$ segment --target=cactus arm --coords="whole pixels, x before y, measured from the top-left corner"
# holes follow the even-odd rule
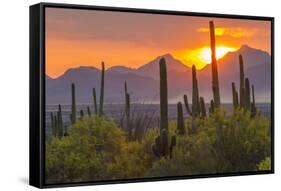
[[[189,106],[187,95],[184,95],[183,99],[184,97],[184,102],[187,113],[191,116],[192,116],[192,112]]]

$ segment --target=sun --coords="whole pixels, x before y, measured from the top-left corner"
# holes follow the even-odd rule
[[[193,65],[195,65],[197,70],[203,69],[206,65],[211,64],[211,51],[210,47],[206,46],[202,46],[204,47],[193,49],[184,50],[179,52],[178,52],[175,54],[174,55],[186,65],[190,67]],[[221,45],[216,47],[216,58],[219,59],[223,57],[226,53],[235,51],[238,49],[233,47]]]
[[[211,49],[208,47],[204,47],[203,49],[202,47],[200,51],[198,51],[199,55],[198,55],[202,62],[208,64],[212,63],[211,62]],[[231,52],[236,50],[236,48],[223,46],[220,46],[216,47],[216,58],[219,59],[223,57],[226,53]]]

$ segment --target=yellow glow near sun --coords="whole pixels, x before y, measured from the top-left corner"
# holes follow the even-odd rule
[[[204,48],[203,47],[199,53],[199,57],[201,58],[201,61],[207,64],[210,64],[211,62],[211,49],[207,47]],[[236,50],[236,49],[231,47],[219,46],[220,47],[216,47],[216,58],[219,59],[223,57],[226,53],[231,52]]]
[[[206,65],[211,63],[211,51],[210,47],[206,46],[200,48],[191,50],[186,50],[182,52],[177,55],[174,56],[178,57],[178,59],[182,60],[184,64],[191,67],[193,64],[197,67],[195,68],[199,69],[199,70],[205,67]],[[237,48],[225,46],[217,46],[216,49],[216,58],[219,59],[223,57],[226,53],[231,52],[237,50]]]

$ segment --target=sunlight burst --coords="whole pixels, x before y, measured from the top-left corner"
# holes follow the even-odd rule
[[[207,64],[210,64],[211,62],[211,49],[208,47],[203,47],[205,48],[201,48],[201,50],[199,52],[199,56],[201,59],[201,61]],[[231,52],[236,50],[235,48],[223,46],[220,46],[216,48],[216,58],[219,59],[223,57],[226,53]]]
[[[210,47],[206,46],[205,46],[200,48],[189,50],[185,50],[181,52],[178,52],[178,53],[174,55],[179,59],[186,65],[190,67],[193,65],[195,65],[198,70],[199,68],[199,70],[203,68],[208,64],[211,64],[211,51]],[[221,45],[216,47],[216,58],[219,59],[229,52],[232,52],[237,50],[238,49],[233,47]]]

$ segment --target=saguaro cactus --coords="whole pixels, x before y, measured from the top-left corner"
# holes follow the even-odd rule
[[[103,110],[104,94],[104,77],[105,69],[104,62],[102,62],[101,78],[100,97],[99,103],[100,101],[99,108],[99,115],[102,116],[103,114]]]
[[[167,156],[169,153],[168,131],[168,99],[167,80],[167,75],[165,59],[161,58],[159,63],[160,73],[160,135],[156,137],[155,142],[156,143],[152,145],[152,149],[154,154],[159,157],[162,156]]]
[[[171,137],[170,151],[170,158],[172,158],[172,155],[173,149],[176,145],[176,136],[175,135]]]
[[[195,119],[200,115],[200,105],[199,98],[198,83],[196,75],[196,69],[194,65],[192,67],[192,98],[192,133],[196,133]]]
[[[232,91],[233,103],[233,107],[234,109],[238,108],[239,104],[238,96],[238,92],[236,91],[236,87],[234,82],[232,82]]]
[[[245,100],[244,98],[245,102],[245,108],[248,110],[250,110],[251,103],[250,94],[250,90],[251,92],[250,87],[250,83],[248,78],[246,78],[245,81]]]
[[[89,106],[87,106],[87,112],[89,117],[91,117],[91,111]]]
[[[200,112],[201,114],[200,115],[202,118],[206,117],[207,114],[206,113],[205,102],[203,97],[200,97]]]
[[[192,115],[194,118],[198,116],[199,116],[200,112],[199,94],[198,85],[198,83],[196,73],[196,69],[194,65],[192,67]]]
[[[182,135],[185,134],[185,128],[183,114],[182,106],[181,102],[178,102],[177,107],[177,127],[178,133]]]
[[[50,113],[51,123],[52,135],[55,136],[56,136],[56,132],[55,123],[53,112]]]
[[[130,95],[127,90],[127,85],[126,80],[124,84],[125,100],[125,108],[126,124],[126,128],[129,133],[129,137],[133,136],[132,135],[132,129],[130,127]]]
[[[216,50],[215,35],[215,31],[214,22],[212,21],[209,22],[210,31],[210,35],[211,53],[211,57],[212,63],[211,61],[212,69],[212,85],[213,95],[214,105],[216,108],[220,106],[220,94],[219,83],[218,72],[216,56]]]
[[[94,107],[95,115],[99,114],[98,113],[97,103],[96,98],[96,91],[94,87],[93,89],[93,97]]]
[[[245,81],[244,66],[243,59],[242,55],[239,55],[239,62],[240,78],[240,106],[241,108],[245,108]]]
[[[186,109],[187,113],[192,116],[192,112],[189,106],[187,95],[184,95],[184,102]]]
[[[57,116],[58,124],[57,128],[58,136],[61,137],[63,136],[63,130],[64,132],[63,128],[63,124],[62,113],[61,106],[59,103],[58,108]]]
[[[72,99],[71,114],[71,122],[73,125],[76,121],[76,105],[75,90],[75,85],[73,82],[71,85]]]
[[[57,133],[58,126],[58,122],[57,115],[54,115],[54,127],[55,131],[53,132],[55,132],[55,136],[58,136],[58,131]]]
[[[211,99],[210,104],[209,113],[214,113],[215,106],[214,105],[214,101],[212,100]]]
[[[80,110],[80,119],[83,119],[84,117],[84,111],[82,110]]]
[[[166,131],[168,128],[168,98],[167,81],[167,76],[165,59],[161,57],[159,65],[160,67],[160,129],[163,130],[165,129]]]

